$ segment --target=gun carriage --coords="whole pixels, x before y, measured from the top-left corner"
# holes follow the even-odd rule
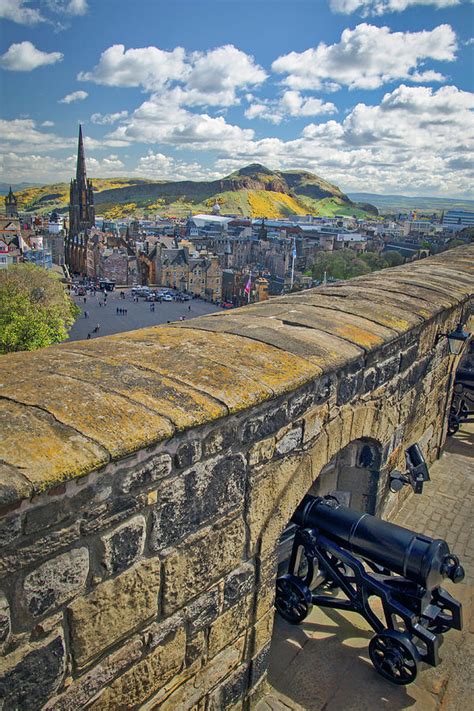
[[[462,423],[469,422],[474,422],[474,342],[472,338],[468,345],[466,353],[461,360],[460,365],[456,372],[453,389],[453,393],[450,410],[448,416],[448,435],[455,435]]]
[[[376,632],[369,644],[369,655],[377,672],[395,684],[404,685],[415,680],[420,662],[435,666],[439,663],[439,647],[443,634],[452,628],[460,630],[462,626],[461,604],[439,585],[444,578],[459,583],[465,575],[457,557],[451,553],[446,541],[434,539],[341,505],[334,496],[316,497],[307,495],[292,517],[295,533],[287,573],[277,578],[275,607],[283,618],[293,624],[299,624],[307,617],[314,605],[355,611],[362,615]],[[378,614],[374,611],[371,598],[379,598],[381,610]]]

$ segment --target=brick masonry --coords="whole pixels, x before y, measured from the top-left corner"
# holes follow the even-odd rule
[[[272,609],[278,539],[297,505],[330,461],[354,439],[370,443],[380,458],[380,476],[375,490],[377,512],[396,510],[401,500],[388,492],[388,471],[404,464],[404,448],[418,440],[429,463],[438,456],[445,437],[444,422],[454,360],[449,356],[445,334],[467,315],[472,300],[472,248],[460,249],[437,258],[333,287],[274,300],[228,314],[197,319],[186,324],[140,331],[2,358],[2,464],[0,470],[0,642],[3,651],[0,685],[8,709],[206,709],[240,708],[254,702],[265,680],[273,616]]]

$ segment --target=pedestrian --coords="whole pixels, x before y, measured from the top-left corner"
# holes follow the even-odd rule
[[[117,316],[119,312],[119,308],[117,307],[116,307],[116,312]]]
[[[84,296],[83,301],[85,304],[87,300],[86,296]]]
[[[91,335],[89,332],[87,335],[87,339],[91,339]]]
[[[100,324],[97,324],[96,328],[96,332],[98,332],[100,327]]]
[[[188,305],[188,311],[191,311],[191,305]]]
[[[125,311],[125,315],[129,314],[128,313],[128,309],[123,310]]]
[[[86,318],[88,318],[88,313],[86,309],[84,312],[84,318],[88,319]]]
[[[103,306],[102,305],[100,301],[98,303],[99,307]]]
[[[182,314],[180,317],[180,321],[183,321],[184,320],[184,316]]]

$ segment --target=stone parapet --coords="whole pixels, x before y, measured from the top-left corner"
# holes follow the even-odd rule
[[[388,492],[388,471],[404,465],[404,448],[418,441],[429,463],[437,457],[445,437],[445,417],[456,359],[449,355],[445,334],[470,315],[474,280],[474,247],[462,247],[420,262],[191,321],[5,356],[0,361],[2,439],[0,461],[0,641],[3,651],[0,685],[8,709],[223,709],[244,706],[263,687],[271,632],[278,539],[299,502],[331,461],[353,441],[368,443],[377,455],[376,478],[369,479],[376,512],[398,505],[396,496]],[[346,486],[357,487],[358,470],[352,461],[345,474]]]

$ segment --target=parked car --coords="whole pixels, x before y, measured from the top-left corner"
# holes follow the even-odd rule
[[[221,307],[225,309],[229,309],[233,308],[233,304],[229,302],[223,302],[221,305]]]
[[[165,294],[164,296],[163,294],[162,300],[167,302],[171,302],[173,301],[173,297],[169,294]]]

